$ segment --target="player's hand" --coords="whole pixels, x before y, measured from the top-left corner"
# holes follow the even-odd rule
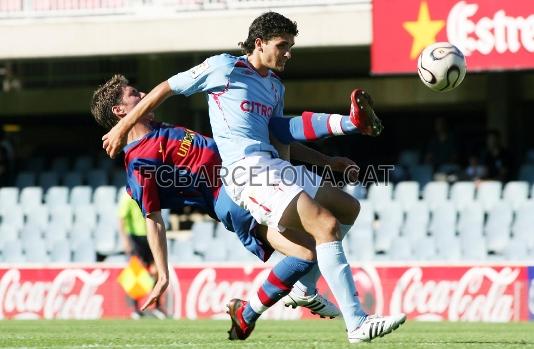
[[[149,306],[157,301],[165,291],[169,284],[168,279],[158,279],[151,292],[145,302],[141,308],[141,312],[142,311],[146,310]]]
[[[112,128],[109,132],[102,137],[103,144],[103,148],[109,156],[113,159],[119,154],[122,149],[126,144],[127,138],[127,132],[123,131],[121,122],[120,122]]]
[[[348,158],[344,157],[330,157],[329,164],[332,169],[337,172],[345,173],[347,179],[351,182],[357,182],[359,173],[359,168],[355,162]]]

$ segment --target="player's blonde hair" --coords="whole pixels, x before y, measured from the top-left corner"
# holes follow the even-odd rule
[[[111,79],[97,89],[93,94],[90,108],[92,114],[99,125],[109,130],[115,126],[120,119],[111,111],[113,106],[121,104],[124,90],[125,87],[129,85],[129,82],[126,77],[120,74],[115,74]]]

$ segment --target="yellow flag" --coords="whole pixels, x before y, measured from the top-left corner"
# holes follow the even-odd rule
[[[154,281],[148,271],[141,262],[138,257],[132,256],[126,268],[119,274],[118,281],[129,297],[137,300],[147,295],[151,290],[154,284]]]

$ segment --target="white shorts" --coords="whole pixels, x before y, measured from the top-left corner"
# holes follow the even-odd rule
[[[283,231],[286,229],[279,224],[284,212],[291,202],[300,192],[304,191],[314,199],[321,183],[321,177],[302,166],[294,166],[287,161],[277,158],[272,158],[269,153],[261,152],[248,156],[232,165],[227,176],[224,181],[228,194],[235,203],[249,211],[258,223]]]

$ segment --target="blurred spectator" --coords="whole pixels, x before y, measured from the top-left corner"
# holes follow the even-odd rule
[[[154,279],[157,279],[156,269],[154,263],[154,259],[150,249],[147,237],[147,230],[144,216],[141,210],[135,201],[125,192],[122,197],[119,204],[119,230],[125,251],[128,256],[137,256],[143,263]],[[145,315],[140,310],[139,305],[137,300],[128,297],[128,303],[134,309],[130,317],[137,319]],[[152,314],[156,317],[162,319],[166,318],[165,313],[160,308],[160,302],[157,300],[155,309],[152,310]]]
[[[467,169],[465,169],[464,176],[463,180],[467,180],[478,181],[484,178],[486,178],[487,174],[487,170],[485,166],[480,162],[479,156],[473,155],[469,156]]]
[[[483,150],[481,158],[483,163],[487,169],[487,179],[497,180],[505,182],[509,180],[513,162],[511,154],[502,144],[501,135],[498,130],[491,130],[487,132],[486,143],[486,149]]]
[[[433,138],[429,140],[426,151],[425,159],[425,163],[432,165],[435,171],[442,165],[456,164],[458,156],[457,153],[457,142],[455,136],[450,131],[447,123],[445,119],[441,117],[435,119],[434,124],[434,134]]]
[[[0,70],[0,74],[1,72],[3,76],[4,75],[2,83],[2,90],[6,93],[12,91],[16,91],[20,90],[22,86],[20,81],[16,76],[13,66],[11,62],[6,62],[4,68]]]
[[[12,184],[15,168],[15,160],[14,147],[6,136],[5,132],[2,126],[0,124],[0,186],[7,186]]]

